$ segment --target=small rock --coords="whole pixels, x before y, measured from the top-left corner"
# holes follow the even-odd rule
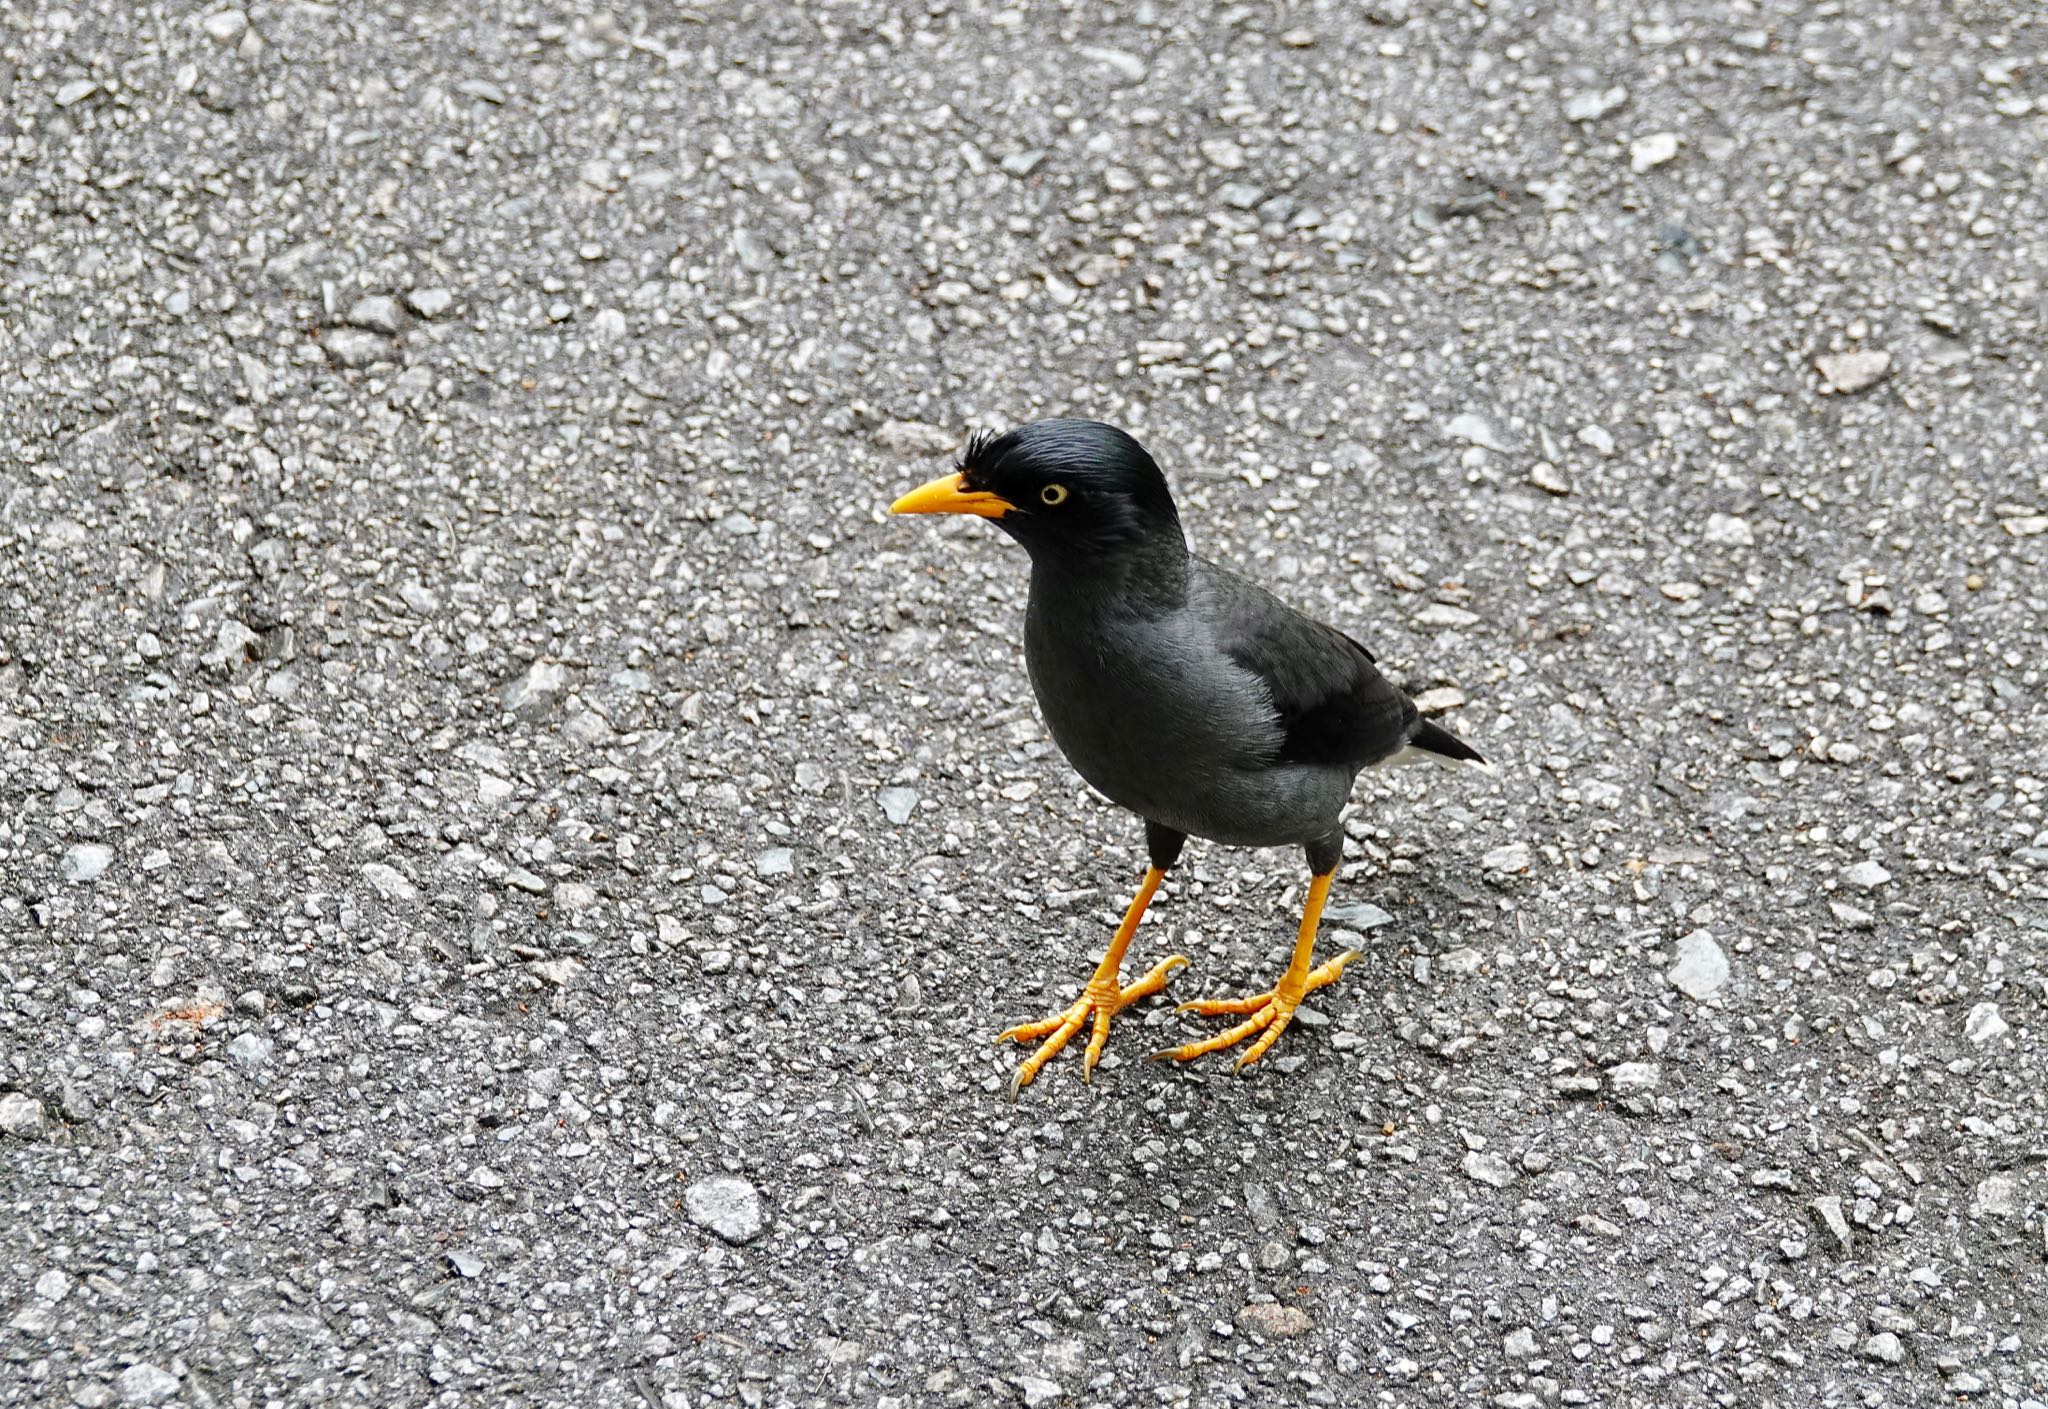
[[[270,1038],[259,1033],[247,1032],[238,1036],[228,1044],[227,1053],[231,1060],[242,1067],[252,1069],[261,1066],[268,1061],[274,1051],[274,1044]]]
[[[1647,1091],[1657,1089],[1661,1083],[1661,1070],[1657,1064],[1648,1062],[1623,1062],[1607,1069],[1607,1078],[1611,1088],[1617,1091]]]
[[[1059,1383],[1039,1376],[1019,1375],[1013,1381],[1020,1391],[1026,1409],[1040,1409],[1044,1406],[1058,1403],[1064,1396],[1064,1390]]]
[[[419,892],[409,878],[392,865],[382,862],[368,862],[360,869],[364,879],[386,900],[398,902],[410,902],[417,899]]]
[[[729,1243],[742,1244],[759,1235],[766,1224],[758,1191],[748,1181],[728,1176],[717,1176],[694,1182],[685,1192],[685,1210],[692,1222]]]
[[[1679,139],[1675,134],[1668,132],[1659,132],[1637,139],[1630,144],[1630,161],[1633,172],[1642,173],[1667,163],[1675,158],[1679,149]]]
[[[944,455],[958,447],[958,437],[952,432],[941,427],[915,421],[891,420],[878,427],[873,434],[874,441],[885,450],[904,456]]]
[[[1529,483],[1553,495],[1563,496],[1571,494],[1571,485],[1553,465],[1546,461],[1538,461],[1530,470],[1527,477]]]
[[[104,845],[93,843],[81,843],[70,848],[60,862],[59,871],[64,880],[71,882],[83,882],[93,880],[106,871],[114,856],[112,849]]]
[[[1967,1015],[1964,1029],[1966,1038],[1973,1044],[1981,1045],[2006,1035],[2010,1030],[2009,1025],[2002,1017],[1998,1003],[1986,1001],[1973,1006]]]
[[[1819,356],[1814,364],[1826,383],[1825,390],[1840,394],[1849,394],[1865,390],[1884,378],[1890,370],[1892,358],[1888,351],[1857,350]]]
[[[97,91],[99,86],[96,81],[88,79],[77,79],[66,82],[55,91],[54,102],[60,108],[68,108],[90,96]]]
[[[1617,85],[1606,89],[1581,91],[1566,101],[1564,110],[1568,120],[1581,123],[1595,121],[1618,109],[1628,100],[1628,89]]]
[[[470,1172],[468,1180],[476,1189],[493,1190],[503,1187],[505,1182],[504,1177],[489,1166],[479,1165]]]
[[[248,28],[248,18],[242,10],[226,9],[212,13],[203,19],[202,26],[207,34],[217,43],[224,45],[232,44],[241,38]]]
[[[367,367],[379,362],[392,360],[395,354],[389,339],[366,330],[353,328],[330,328],[320,334],[320,343],[330,359],[338,365],[351,368]]]
[[[794,870],[794,850],[787,847],[767,848],[755,856],[755,867],[758,875],[765,876],[790,875]]]
[[[1362,930],[1370,930],[1393,923],[1393,916],[1382,908],[1368,902],[1346,902],[1327,907],[1324,913],[1326,920],[1333,925],[1353,927]]]
[[[1539,1350],[1538,1344],[1533,1330],[1523,1326],[1510,1332],[1502,1339],[1502,1352],[1513,1359],[1529,1359],[1537,1355]]]
[[[1873,1334],[1863,1345],[1863,1354],[1868,1358],[1890,1364],[1901,1364],[1905,1358],[1905,1351],[1897,1336],[1890,1331]]]
[[[1461,1165],[1463,1172],[1474,1181],[1496,1188],[1504,1188],[1513,1183],[1516,1176],[1512,1168],[1505,1159],[1496,1153],[1476,1151],[1467,1155]]]
[[[573,957],[563,956],[552,959],[534,961],[528,967],[544,981],[557,987],[569,987],[584,966]]]
[[[1488,420],[1474,413],[1466,412],[1453,417],[1445,426],[1445,433],[1451,439],[1464,441],[1498,453],[1507,453],[1508,448],[1499,438]]]
[[[1454,687],[1437,687],[1415,695],[1413,699],[1419,713],[1425,716],[1432,716],[1465,706],[1468,697],[1460,690]]]
[[[411,291],[404,296],[405,304],[419,317],[430,320],[437,319],[447,313],[452,306],[455,296],[444,288],[428,288]]]
[[[402,331],[408,321],[397,299],[387,295],[370,295],[357,300],[346,315],[345,321],[352,326],[394,336]]]
[[[566,669],[559,663],[536,658],[523,676],[504,689],[501,698],[506,711],[528,719],[544,714],[566,683]]]
[[[1240,170],[1246,165],[1246,156],[1241,146],[1234,141],[1226,138],[1212,138],[1199,141],[1198,148],[1204,158],[1213,165],[1224,170]]]
[[[1985,1177],[1974,1189],[1969,1210],[1971,1218],[2002,1218],[2016,1216],[2022,1208],[2020,1184],[2014,1176],[2002,1172]]]
[[[1716,512],[1709,514],[1703,536],[1706,542],[1723,546],[1744,547],[1753,546],[1755,541],[1754,533],[1746,521],[1736,516]]]
[[[472,1254],[462,1250],[451,1250],[448,1254],[448,1260],[456,1272],[465,1279],[472,1279],[480,1275],[484,1268],[483,1262]]]
[[[1300,1337],[1312,1328],[1312,1320],[1300,1307],[1268,1302],[1248,1304],[1239,1311],[1235,1319],[1239,1329],[1272,1340],[1285,1340]]]
[[[21,1092],[9,1092],[0,1096],[0,1132],[19,1139],[31,1140],[40,1139],[46,1129],[46,1113],[40,1100]]]
[[[1851,1230],[1844,1216],[1841,1197],[1828,1195],[1815,1199],[1809,1206],[1809,1212],[1814,1222],[1826,1236],[1829,1245],[1839,1257],[1850,1256],[1853,1248]]]
[[[125,1403],[137,1405],[153,1405],[165,1403],[177,1395],[180,1387],[178,1378],[154,1364],[144,1362],[131,1365],[118,1377],[117,1386],[122,1399]]]
[[[1533,864],[1533,851],[1527,843],[1516,842],[1497,847],[1485,853],[1481,861],[1482,870],[1504,874],[1527,872]]]
[[[1729,981],[1731,970],[1725,953],[1707,930],[1700,929],[1681,937],[1676,944],[1677,960],[1665,976],[1672,985],[1696,1001],[1704,1001],[1720,990]]]
[[[1891,874],[1881,865],[1874,861],[1866,860],[1844,868],[1840,873],[1841,880],[1847,884],[1863,890],[1874,890],[1892,879]]]
[[[883,788],[879,795],[879,802],[889,822],[898,826],[907,824],[919,803],[919,794],[913,789],[906,787]]]
[[[1078,50],[1081,56],[1111,69],[1129,84],[1140,83],[1147,77],[1148,67],[1142,58],[1123,50],[1100,46],[1083,46]]]
[[[1438,602],[1429,604],[1416,614],[1415,621],[1422,626],[1446,629],[1461,629],[1478,623],[1481,619],[1477,614],[1451,604]]]

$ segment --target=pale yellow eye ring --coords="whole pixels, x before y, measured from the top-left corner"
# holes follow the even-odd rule
[[[1048,484],[1041,490],[1040,497],[1042,502],[1048,506],[1056,507],[1065,502],[1069,496],[1069,490],[1062,484]]]

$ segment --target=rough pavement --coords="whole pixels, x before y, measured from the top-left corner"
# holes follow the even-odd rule
[[[23,4],[0,15],[0,1400],[9,1404],[1340,1405],[2035,1405],[2048,1398],[2048,798],[2048,428],[2043,425],[2048,32],[2035,5],[1373,0],[1370,4],[629,6]],[[944,465],[969,431],[1057,411],[1131,426],[1175,478],[1200,545],[1358,636],[1502,766],[1498,780],[1411,773],[1362,783],[1334,920],[1367,954],[1250,1079],[1138,1060],[1201,1025],[1157,1002],[1123,1020],[1092,1088],[1062,1059],[1012,1108],[993,1032],[1072,995],[1142,866],[1136,825],[1087,795],[1044,738],[1020,666],[1024,560],[982,524],[887,521],[879,506]],[[1298,857],[1196,846],[1132,953],[1189,952],[1182,996],[1270,980],[1304,880]]]

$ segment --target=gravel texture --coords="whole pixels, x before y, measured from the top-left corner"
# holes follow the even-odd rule
[[[46,1405],[1903,1405],[2048,1402],[2048,678],[2047,23],[2032,3],[1667,3],[1045,4],[252,5],[23,1],[0,12],[0,1403]],[[1497,779],[1413,770],[1361,784],[1327,943],[1366,953],[1251,1077],[1138,1059],[1205,1027],[1156,1000],[1124,1016],[1092,1088],[1063,1057],[1012,1108],[994,1032],[1073,996],[1142,868],[1136,824],[1084,792],[1036,721],[1018,652],[1024,561],[981,523],[887,520],[880,506],[945,465],[969,431],[1059,411],[1124,423],[1167,465],[1200,546],[1352,632],[1501,766]],[[1185,950],[1180,997],[1271,982],[1306,881],[1298,856],[1195,846],[1133,946],[1134,963]]]

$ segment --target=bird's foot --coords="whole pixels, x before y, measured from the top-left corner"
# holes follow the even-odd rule
[[[1163,990],[1173,973],[1189,962],[1184,956],[1172,955],[1153,966],[1141,979],[1127,987],[1120,987],[1115,972],[1105,975],[1099,970],[1078,999],[1063,1012],[1041,1020],[1013,1026],[998,1035],[995,1042],[1015,1041],[1021,1044],[1043,1039],[1037,1049],[1020,1065],[1009,1088],[1013,1100],[1092,1018],[1092,1029],[1083,1058],[1083,1081],[1089,1081],[1107,1042],[1112,1017],[1130,1004]]]
[[[1179,1011],[1207,1015],[1246,1015],[1245,1021],[1210,1037],[1151,1054],[1154,1060],[1188,1061],[1257,1038],[1237,1060],[1234,1069],[1241,1070],[1261,1059],[1288,1026],[1306,993],[1335,982],[1358,951],[1348,951],[1297,976],[1292,970],[1270,991],[1236,999],[1199,999],[1179,1005]]]

